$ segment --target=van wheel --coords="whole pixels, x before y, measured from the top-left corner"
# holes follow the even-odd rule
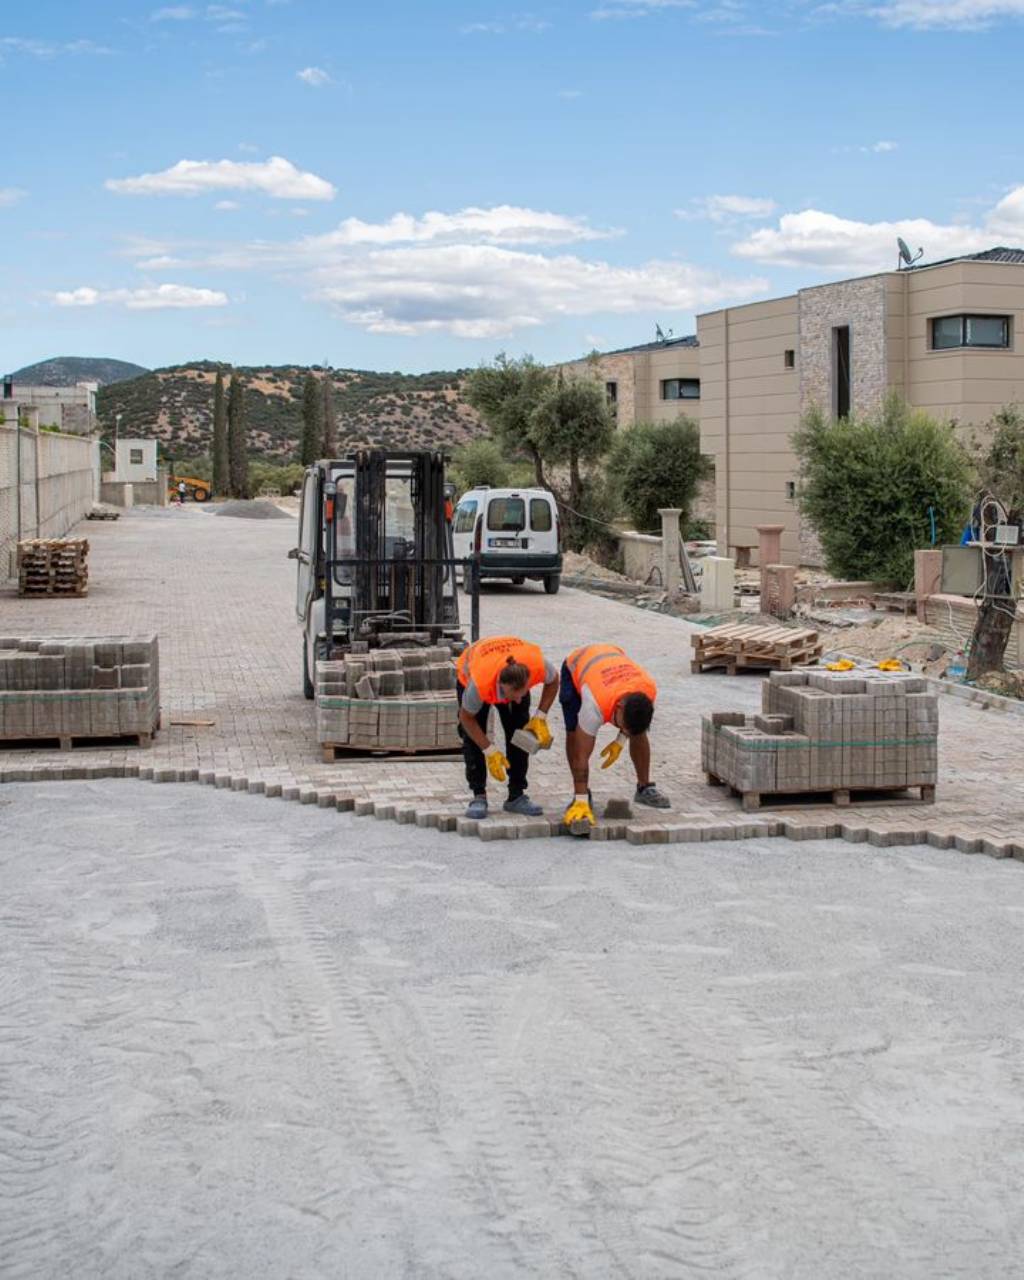
[[[313,700],[315,693],[314,685],[309,671],[308,656],[308,649],[304,638],[302,644],[303,689],[304,697],[308,700]]]
[[[544,589],[547,594],[552,595],[559,593],[561,574],[549,574],[544,577]]]

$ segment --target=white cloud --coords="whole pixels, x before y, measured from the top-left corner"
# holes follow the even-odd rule
[[[884,25],[895,28],[934,29],[947,28],[969,30],[985,29],[1000,20],[1024,18],[1024,0],[883,0],[879,3],[865,3],[859,2],[850,7],[879,19]]]
[[[563,89],[558,91],[557,96],[565,100],[575,100],[580,98],[583,96],[583,92],[578,89]]]
[[[100,290],[85,286],[72,290],[56,292],[52,297],[56,305],[63,307],[92,307],[98,305],[122,306],[130,310],[145,310],[220,307],[228,304],[228,296],[221,291],[174,284],[164,284],[157,286],[149,286],[133,289]]]
[[[696,0],[615,0],[615,2],[592,10],[589,15],[593,20],[627,19],[641,18],[662,10],[675,9],[692,9],[696,7]]]
[[[503,35],[515,32],[525,32],[540,33],[550,28],[551,22],[528,14],[512,15],[504,20],[480,21],[464,24],[459,28],[460,34],[466,35],[481,34]]]
[[[42,59],[49,59],[62,55],[109,55],[113,50],[87,39],[81,39],[64,42],[54,42],[28,38],[5,36],[0,38],[0,62],[5,51],[25,54]]]
[[[976,224],[939,224],[924,218],[869,222],[846,219],[824,211],[809,209],[782,216],[775,228],[761,228],[731,247],[736,256],[766,264],[797,267],[807,266],[854,271],[890,269],[896,262],[896,236],[902,237],[913,250],[923,245],[926,262],[983,250],[1003,242],[1020,243],[1024,238],[1024,186],[1015,187]]]
[[[320,87],[331,82],[331,78],[329,74],[321,68],[313,66],[309,66],[301,70],[296,73],[297,77],[305,83],[313,87]]]
[[[226,199],[218,201],[214,204],[214,209],[218,211],[233,211],[240,207],[239,202]]]
[[[363,245],[378,245],[448,241],[502,245],[543,244],[553,245],[610,238],[621,233],[592,227],[583,218],[507,205],[486,208],[468,207],[451,214],[431,210],[419,218],[405,213],[397,213],[384,223],[369,223],[356,218],[345,219],[334,231],[308,238],[303,244],[312,251]]]
[[[713,195],[706,197],[696,198],[691,201],[692,209],[675,209],[676,216],[684,220],[698,220],[705,219],[717,223],[729,223],[747,219],[759,219],[770,217],[777,207],[776,202],[770,198],[735,195]]]
[[[15,187],[0,187],[0,208],[12,206],[27,196],[28,192],[23,189]]]
[[[150,21],[154,22],[175,21],[187,21],[193,19],[196,15],[196,11],[188,6],[166,6],[150,12]]]
[[[169,254],[162,254],[147,258],[139,259],[134,265],[141,270],[164,270],[187,265],[183,259]]]
[[[258,191],[279,199],[332,200],[337,191],[330,182],[310,172],[301,171],[286,159],[274,155],[266,161],[256,162],[182,160],[164,171],[120,179],[110,179],[104,184],[108,189],[120,194],[141,195],[195,195],[207,192],[226,190]]]
[[[866,150],[877,154],[888,153],[898,150],[898,145],[895,141],[889,140],[881,140],[867,146]]]
[[[760,278],[734,279],[676,261],[651,261],[639,267],[623,267],[566,255],[550,256],[483,245],[453,245],[379,250],[350,256],[312,271],[314,295],[334,305],[343,319],[375,333],[410,335],[441,330],[464,338],[493,338],[568,316],[659,311],[687,312],[731,301],[746,300],[767,291],[767,282]]]

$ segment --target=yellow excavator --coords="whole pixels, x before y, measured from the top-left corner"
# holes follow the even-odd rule
[[[168,477],[168,500],[173,501],[179,493],[178,485],[183,482],[186,487],[186,496],[198,503],[203,503],[209,500],[211,493],[211,487],[207,482],[198,478],[171,474]]]

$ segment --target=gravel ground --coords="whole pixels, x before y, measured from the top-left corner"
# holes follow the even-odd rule
[[[489,844],[197,787],[69,783],[4,786],[0,802],[0,1268],[4,1277],[694,1277],[1017,1277],[1023,1248],[1024,1097],[1021,1049],[1024,880],[1017,866],[950,852],[778,841],[639,847],[552,840]]]

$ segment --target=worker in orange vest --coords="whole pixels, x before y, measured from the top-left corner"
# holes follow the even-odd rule
[[[530,755],[512,743],[512,734],[524,727],[536,737],[544,750],[553,742],[546,715],[558,691],[558,673],[538,647],[514,636],[484,638],[467,647],[457,661],[459,720],[467,780],[473,796],[466,817],[485,818],[488,812],[486,788],[488,774],[498,783],[508,782],[508,797],[503,806],[505,811],[526,816],[540,816],[544,810],[527,796],[527,773]],[[495,707],[505,736],[506,754],[490,741],[486,733],[491,706]],[[530,715],[531,687],[543,685],[539,706],[534,716]]]
[[[565,723],[567,756],[574,783],[574,798],[563,817],[566,825],[583,819],[596,826],[589,790],[589,762],[601,727],[612,723],[619,731],[617,738],[601,749],[602,770],[615,764],[628,741],[637,781],[634,803],[658,809],[670,809],[670,802],[650,780],[650,745],[648,734],[658,689],[650,673],[627,657],[618,645],[595,644],[575,649],[562,665],[559,695]]]

